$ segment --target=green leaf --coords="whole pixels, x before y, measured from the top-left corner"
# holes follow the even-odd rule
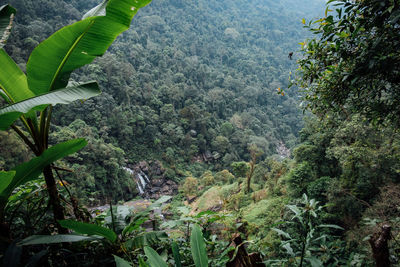
[[[188,215],[190,213],[190,209],[189,208],[185,206],[180,206],[182,207],[178,207],[177,210],[181,213],[183,214],[181,215]]]
[[[79,150],[84,147],[88,143],[82,138],[64,142],[51,147],[43,152],[42,155],[22,164],[19,165],[14,169],[16,173],[14,177],[7,187],[2,191],[0,193],[0,201],[6,201],[11,194],[15,188],[27,182],[37,178],[42,172],[43,168],[58,160],[78,151]]]
[[[166,196],[161,196],[160,198],[150,205],[148,209],[151,210],[159,207],[164,203],[168,201],[173,197],[169,196],[168,196],[164,195]]]
[[[168,265],[166,263],[157,252],[150,247],[145,246],[144,249],[145,254],[148,258],[149,264],[151,267],[168,267]]]
[[[198,225],[193,225],[190,240],[192,256],[196,267],[204,267],[208,266],[208,259],[206,251],[206,248],[204,240],[201,229]]]
[[[132,265],[127,261],[115,255],[113,255],[116,265],[116,267],[131,267]]]
[[[300,209],[296,206],[294,205],[285,205],[294,213],[295,213],[296,216],[300,215],[301,213]]]
[[[32,91],[28,89],[27,79],[25,75],[22,71],[16,64],[13,60],[4,50],[0,48],[0,64],[1,68],[0,75],[0,87],[3,92],[3,98],[9,103],[13,103],[21,101],[31,97],[34,97],[35,95]]]
[[[28,245],[49,244],[55,243],[70,242],[76,242],[93,240],[95,238],[79,235],[74,235],[70,234],[72,235],[34,235],[26,238],[17,244],[23,246]]]
[[[319,267],[324,266],[321,260],[318,259],[314,257],[309,257],[311,258],[307,258],[307,259],[310,263],[312,267]]]
[[[89,83],[80,84],[73,86],[57,90],[34,97],[25,100],[8,106],[0,110],[0,130],[6,130],[17,119],[23,114],[36,110],[40,111],[50,104],[54,105],[59,104],[68,104],[74,101],[81,99],[87,99],[100,94],[101,92],[96,82],[87,82]]]
[[[149,267],[149,265],[144,261],[142,257],[139,256],[138,259],[139,257],[139,267]]]
[[[325,228],[332,228],[342,230],[343,230],[345,229],[337,225],[329,224],[324,224],[322,225],[318,225],[318,227]]]
[[[286,251],[290,256],[295,257],[295,254],[293,250],[290,245],[290,243],[287,243],[282,246],[282,247],[286,249]]]
[[[11,30],[16,11],[12,6],[8,5],[2,5],[4,6],[0,6],[0,48],[3,48],[11,32]]]
[[[194,217],[196,218],[200,218],[205,215],[214,215],[219,213],[213,211],[207,210],[208,211],[203,211],[199,213]]]
[[[60,220],[59,223],[62,227],[70,229],[78,233],[83,234],[92,235],[96,235],[104,237],[114,243],[117,238],[117,237],[116,233],[109,229],[104,227],[93,224],[86,223],[70,220]]]
[[[279,229],[275,228],[271,228],[272,230],[278,233],[278,234],[283,236],[287,238],[287,239],[291,239],[290,235],[287,233]]]
[[[181,259],[178,246],[176,242],[172,242],[172,250],[175,263],[175,267],[179,267],[183,266],[181,264]]]
[[[10,184],[16,173],[15,171],[10,171],[8,172],[4,171],[0,171],[0,195],[4,189],[6,189],[9,184]]]
[[[139,228],[142,224],[148,220],[148,217],[146,216],[144,217],[135,218],[129,225],[128,225],[123,229],[122,234],[123,235],[129,234],[130,233],[135,230],[139,229]]]
[[[27,76],[29,88],[37,95],[56,89],[65,87],[72,71],[91,62],[97,57],[103,55],[118,35],[129,28],[133,16],[137,13],[138,9],[148,4],[152,0],[109,0],[106,6],[106,16],[100,16],[90,17],[63,28],[55,33],[36,47],[31,54],[27,64]]]
[[[10,112],[14,112],[27,113],[36,107],[41,106],[46,106],[49,104],[55,105],[58,104],[68,104],[76,100],[83,99],[87,99],[100,94],[101,92],[98,86],[97,82],[92,81],[94,82],[90,82],[57,90],[34,97],[14,104],[6,107],[0,110],[0,115]]]
[[[155,231],[153,232],[147,232],[139,235],[125,242],[126,247],[129,249],[133,249],[142,248],[146,246],[151,246],[158,243],[163,239],[169,238],[168,237],[168,236],[165,232],[159,231]]]

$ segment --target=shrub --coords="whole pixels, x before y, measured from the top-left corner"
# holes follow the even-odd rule
[[[249,167],[247,163],[242,161],[240,162],[233,162],[231,165],[232,170],[233,174],[237,177],[246,177],[247,172],[249,171]]]
[[[215,181],[214,176],[213,176],[211,171],[206,171],[206,173],[205,171],[201,177],[201,181],[202,185],[207,186],[213,185]]]
[[[225,169],[215,174],[215,181],[218,183],[226,184],[231,183],[234,181],[234,175],[227,170]]]
[[[197,191],[198,181],[198,179],[191,176],[190,176],[186,178],[184,183],[181,188],[185,195],[196,195]]]
[[[314,180],[314,173],[311,166],[308,162],[303,162],[299,164],[292,170],[291,170],[287,178],[287,181],[289,188],[290,193],[293,197],[298,198],[296,197],[301,197],[302,194],[306,193],[307,185]]]
[[[327,189],[329,186],[330,181],[331,183],[332,178],[327,176],[324,176],[310,183],[307,187],[307,192],[310,197],[316,199],[320,201],[326,201],[326,197]]]

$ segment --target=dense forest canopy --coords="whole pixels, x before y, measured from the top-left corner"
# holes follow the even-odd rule
[[[59,0],[10,0],[10,5],[0,5],[0,186],[0,259],[4,265],[55,266],[204,266],[396,266],[400,261],[400,186],[399,85],[400,3],[396,0],[329,0],[250,0],[197,0],[104,0]]]
[[[298,106],[296,89],[277,94],[277,90],[287,88],[290,72],[295,70],[295,61],[289,60],[288,53],[296,51],[307,33],[302,27],[301,18],[311,18],[323,10],[323,3],[319,1],[307,1],[307,5],[294,1],[256,1],[249,3],[245,1],[155,1],[135,17],[137,24],[121,35],[103,58],[73,74],[72,79],[98,80],[103,91],[102,95],[81,103],[65,106],[56,106],[54,112],[55,127],[51,139],[53,143],[64,141],[73,136],[89,138],[89,146],[75,159],[70,160],[69,166],[87,174],[86,179],[70,178],[92,194],[94,187],[105,197],[106,188],[101,181],[108,178],[130,188],[124,198],[129,199],[134,188],[126,183],[127,174],[122,168],[127,164],[149,159],[158,159],[183,169],[195,162],[194,172],[198,176],[204,168],[220,170],[235,161],[246,160],[250,157],[248,147],[253,143],[264,152],[262,158],[281,153],[278,147],[291,148],[296,144],[297,133],[302,127],[302,114]],[[41,41],[64,24],[76,20],[97,1],[67,1],[56,4],[50,1],[10,1],[21,15],[16,17],[16,24],[6,49],[17,62],[23,65],[32,49]],[[117,188],[116,192],[115,199],[121,199],[122,189]],[[211,164],[201,166],[205,154]],[[174,179],[178,174],[173,169],[168,174]],[[50,11],[43,13],[40,6],[47,6]],[[12,158],[5,154],[4,159]]]

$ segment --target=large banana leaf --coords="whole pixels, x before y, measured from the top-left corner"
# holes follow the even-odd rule
[[[178,246],[176,242],[174,240],[171,245],[171,248],[172,250],[175,263],[175,267],[182,267],[181,260],[181,259]]]
[[[80,99],[87,99],[100,94],[101,92],[96,82],[88,82],[90,83],[81,84],[57,90],[34,97],[28,99],[8,106],[0,110],[0,130],[5,130],[16,120],[23,114],[27,113],[33,110],[42,110],[49,104],[55,105],[58,104],[67,104]]]
[[[192,231],[190,239],[191,249],[193,259],[196,267],[207,267],[208,265],[208,260],[205,243],[204,240],[201,229],[198,225],[193,225]]]
[[[3,94],[3,98],[9,103],[13,103],[21,101],[36,95],[28,89],[27,79],[25,75],[8,54],[4,50],[0,48],[0,64],[1,68],[0,75],[0,87],[6,96],[6,98]]]
[[[114,256],[113,254],[116,265],[116,267],[131,267],[132,265],[130,263],[123,259],[115,255]]]
[[[92,235],[96,235],[104,237],[114,243],[117,238],[117,237],[116,233],[109,229],[98,225],[86,223],[70,220],[61,220],[59,221],[58,221],[61,226],[72,230],[78,233],[83,234]]]
[[[9,36],[11,32],[11,29],[16,11],[14,8],[9,5],[0,6],[0,60],[2,68],[0,75],[0,96],[5,99],[7,103],[11,103],[12,95],[8,95],[4,88],[8,88],[8,86],[14,87],[15,94],[20,95],[24,94],[27,89],[27,82],[25,74],[19,69],[14,62],[6,53],[2,48],[4,47]],[[30,92],[28,89],[28,97]]]
[[[152,267],[150,266],[145,262],[143,258],[139,256],[138,258],[139,260],[139,267]]]
[[[145,254],[148,258],[149,265],[152,267],[168,267],[167,263],[166,263],[156,251],[150,247],[144,247],[144,250]]]
[[[37,95],[56,89],[65,87],[68,81],[71,72],[76,69],[93,61],[95,57],[103,55],[104,53],[118,35],[129,28],[133,16],[137,13],[138,9],[148,4],[152,0],[109,0],[106,6],[103,2],[92,14],[102,14],[105,7],[106,11],[106,16],[100,16],[90,17],[61,29],[37,46],[32,53],[27,64],[27,76],[29,88]]]
[[[95,238],[79,235],[33,235],[24,239],[18,243],[18,245],[23,246],[28,245],[49,244],[67,242],[76,242],[93,240]]]
[[[86,140],[81,138],[67,141],[56,145],[51,147],[43,152],[42,155],[22,164],[18,165],[13,171],[15,171],[15,175],[5,188],[0,192],[0,206],[3,206],[15,188],[27,182],[37,178],[41,173],[44,167],[58,160],[71,154],[76,152],[82,148],[87,144]]]
[[[1,192],[10,184],[12,180],[15,175],[16,172],[14,171],[10,171],[8,172],[4,171],[0,171],[0,192]]]
[[[10,34],[13,21],[16,11],[14,8],[9,5],[2,5],[4,6],[0,6],[0,48],[4,47],[5,44]]]

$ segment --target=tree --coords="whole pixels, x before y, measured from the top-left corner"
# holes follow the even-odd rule
[[[244,178],[246,175],[249,169],[249,167],[247,163],[243,161],[239,162],[234,162],[231,164],[232,172],[236,177],[240,178]]]
[[[207,186],[213,185],[215,183],[215,179],[211,171],[205,171],[200,178],[201,178],[201,181],[202,185]]]
[[[229,122],[224,122],[220,127],[220,132],[221,132],[223,136],[228,137],[232,134],[234,130],[233,125]]]
[[[229,139],[224,136],[220,136],[219,134],[212,142],[212,147],[217,151],[221,153],[225,153],[229,148],[230,144]]]
[[[182,185],[182,189],[186,196],[196,195],[196,194],[198,190],[197,185],[198,187],[198,179],[195,178],[191,176],[190,176],[186,178],[184,184]]]
[[[302,162],[292,169],[289,174],[287,179],[287,183],[288,183],[291,195],[296,198],[301,197],[302,194],[306,193],[307,187],[316,178],[311,166],[308,162]]]
[[[235,178],[232,173],[231,173],[227,170],[225,169],[215,174],[215,180],[220,183],[225,184],[231,183],[234,179]]]
[[[249,149],[251,158],[251,160],[249,163],[249,170],[247,173],[247,193],[250,193],[251,178],[252,178],[256,165],[257,158],[262,155],[262,151],[254,144],[251,144],[248,149]]]
[[[398,108],[400,104],[400,57],[398,52],[400,48],[399,30],[400,8],[400,3],[396,1],[369,0],[361,1],[340,0],[336,1],[330,0],[328,4],[334,2],[336,14],[329,15],[329,7],[326,8],[325,17],[315,21],[311,21],[305,26],[318,35],[319,38],[308,40],[302,44],[303,58],[299,60],[300,68],[300,77],[297,84],[304,88],[305,99],[313,112],[321,116],[326,115],[332,112],[341,116],[347,116],[352,113],[360,113],[367,116],[369,120],[380,123],[389,122],[398,128],[400,124],[400,113]]]
[[[0,95],[9,105],[0,110],[0,130],[5,130],[11,127],[21,138],[37,157],[43,156],[49,147],[48,139],[53,105],[60,104],[66,104],[79,99],[85,99],[98,95],[100,91],[96,82],[80,83],[74,83],[69,80],[72,71],[91,62],[98,56],[103,54],[118,35],[129,28],[131,20],[140,8],[148,4],[151,0],[132,1],[129,8],[121,1],[110,1],[106,0],[85,14],[82,20],[63,28],[55,33],[34,49],[30,56],[26,67],[27,71],[26,75],[8,55],[3,48],[10,32],[16,10],[8,5],[0,7],[0,64],[2,68],[0,75]],[[44,166],[43,171],[55,220],[62,220],[65,215],[59,197],[51,165],[52,161],[47,160],[48,164]],[[80,148],[87,143],[77,139],[78,142],[63,143],[74,147],[64,148],[64,152],[70,150],[75,152],[74,146]],[[29,136],[14,122],[20,119]],[[59,154],[63,152],[54,149],[50,152]],[[13,177],[18,177],[18,173]]]
[[[27,147],[23,144],[15,133],[11,131],[0,132],[0,170],[6,170],[11,169],[11,167],[15,166],[25,161],[29,160],[30,156],[31,156]]]

